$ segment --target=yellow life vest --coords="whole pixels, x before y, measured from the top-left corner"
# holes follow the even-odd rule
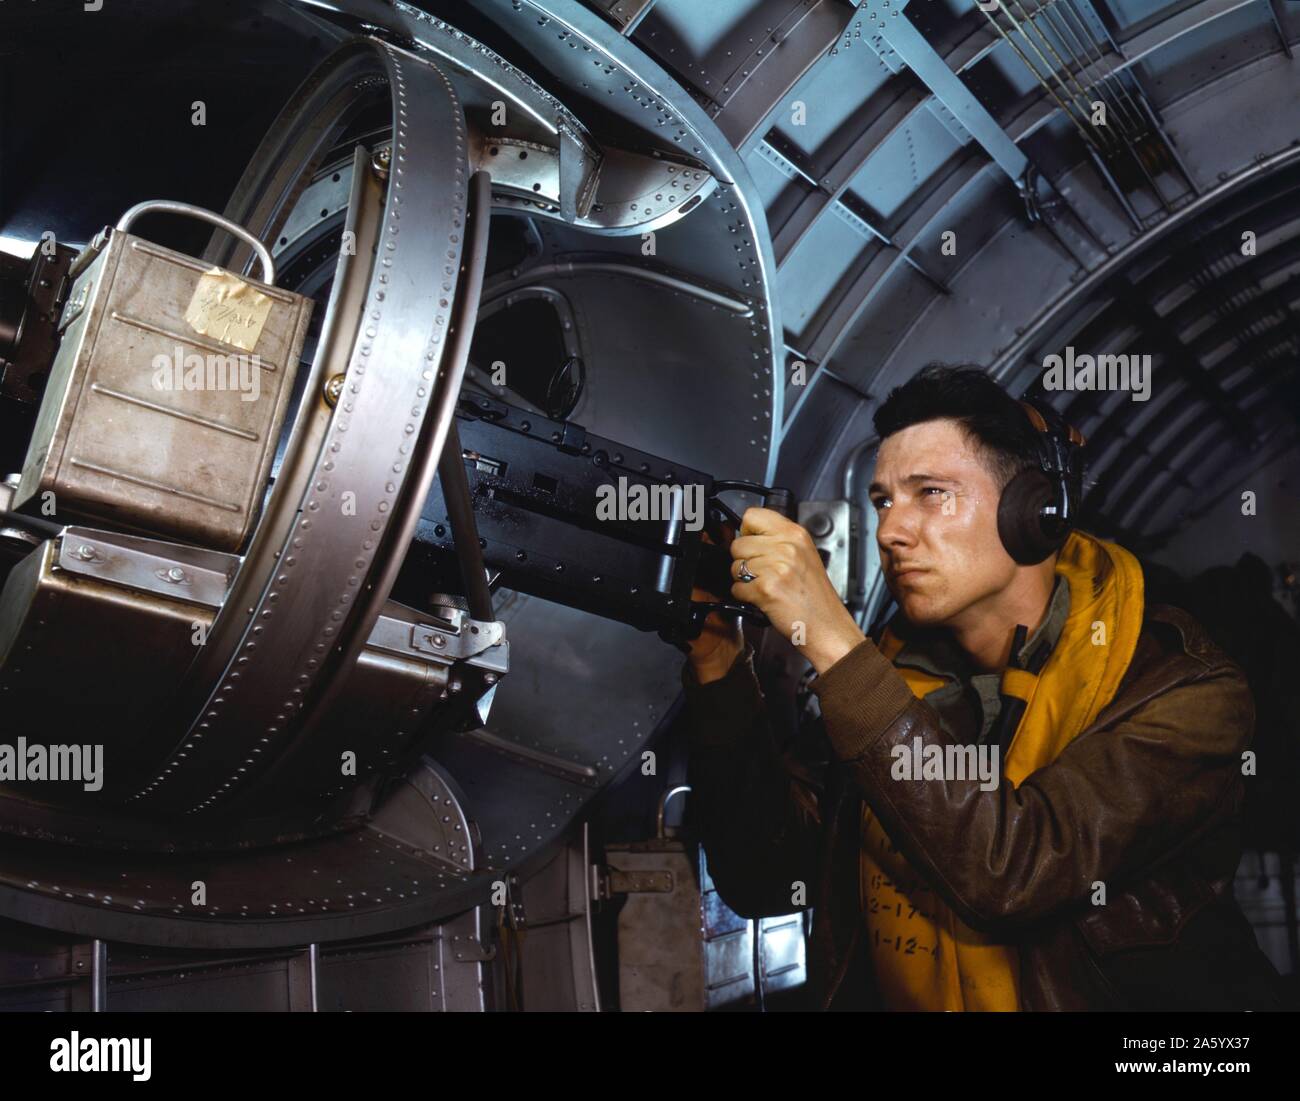
[[[1063,546],[1055,569],[1070,585],[1070,612],[1055,647],[1039,675],[1009,667],[1002,675],[1001,691],[1025,700],[1026,707],[1002,763],[1001,781],[1018,786],[1027,776],[1050,763],[1082,731],[1089,726],[1114,695],[1136,648],[1144,607],[1143,575],[1136,557],[1118,545],[1075,530]],[[860,899],[866,923],[866,945],[885,1006],[895,1010],[965,1010],[1012,1011],[1020,1009],[1018,952],[1015,946],[969,928],[907,864],[868,807],[863,806]],[[916,668],[895,666],[919,699],[947,681]],[[887,629],[879,648],[892,662],[902,648],[903,641]]]

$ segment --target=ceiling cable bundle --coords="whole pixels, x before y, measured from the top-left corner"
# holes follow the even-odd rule
[[[1030,10],[1026,0],[996,0],[996,8],[981,8],[989,22],[1074,126],[1103,177],[1136,225],[1140,219],[1123,193],[1146,186],[1165,211],[1173,209],[1155,178],[1168,167],[1182,169],[1177,157],[1138,88],[1129,86],[1125,73],[1114,68],[1076,0],[1042,0]],[[1104,107],[1103,123],[1093,121],[1097,106]]]
[[[1122,144],[1133,144],[1147,132],[1143,114],[1115,70],[1109,65],[1072,0],[1047,0],[1029,12],[1019,0],[998,0],[996,10],[982,9],[992,25],[1072,122],[1086,142],[1101,154],[1119,153]],[[1106,123],[1102,127],[1091,122],[1096,101],[1105,105]],[[1100,72],[1095,84],[1085,85],[1080,79],[1094,64]],[[998,14],[1005,15],[1009,29],[999,21]]]

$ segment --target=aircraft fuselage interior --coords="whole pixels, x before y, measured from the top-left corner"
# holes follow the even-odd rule
[[[1296,1008],[1300,961],[1296,852],[1300,836],[1300,2],[1276,0],[6,0],[0,3],[0,1009],[19,1011],[330,1010],[513,1012]]]

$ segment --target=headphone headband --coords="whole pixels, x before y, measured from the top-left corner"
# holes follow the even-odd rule
[[[1074,447],[1083,448],[1086,444],[1086,437],[1074,426],[1063,420],[1051,406],[1041,405],[1029,397],[1022,397],[1018,403],[1026,413],[1032,425],[1040,434],[1049,435],[1054,431],[1064,436]],[[1054,423],[1049,425],[1049,416]]]

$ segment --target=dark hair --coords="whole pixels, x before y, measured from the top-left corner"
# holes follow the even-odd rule
[[[873,423],[881,440],[913,425],[945,417],[958,421],[977,446],[988,467],[1002,488],[1020,471],[1037,465],[1037,436],[1024,411],[1014,399],[977,366],[930,364],[903,384],[893,389],[874,413]]]

